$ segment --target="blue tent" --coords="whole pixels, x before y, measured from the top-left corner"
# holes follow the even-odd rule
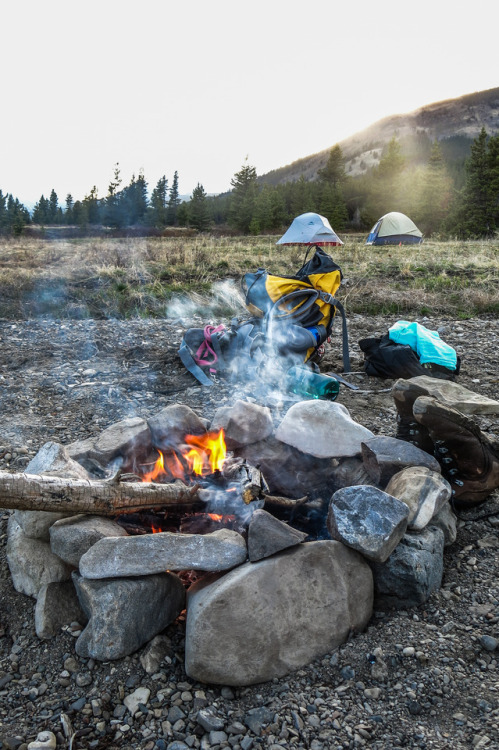
[[[379,219],[371,230],[366,241],[367,245],[380,245],[417,244],[422,242],[422,233],[412,221],[405,215],[399,212],[390,212]]]
[[[343,244],[332,228],[327,218],[315,213],[309,212],[296,217],[284,235],[278,240],[276,244],[289,245],[303,244],[308,245],[329,246],[338,246]]]

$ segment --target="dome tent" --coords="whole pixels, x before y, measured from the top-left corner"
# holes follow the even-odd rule
[[[288,245],[303,244],[307,245],[330,246],[338,246],[343,244],[332,228],[327,218],[315,213],[309,212],[301,215],[295,218],[288,229],[282,237],[275,244]]]
[[[417,227],[412,220],[402,213],[398,212],[391,212],[386,214],[378,220],[371,230],[366,241],[366,245],[405,244],[417,244],[422,242],[422,233]]]

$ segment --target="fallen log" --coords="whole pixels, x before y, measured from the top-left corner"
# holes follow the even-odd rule
[[[77,480],[51,476],[16,473],[0,472],[0,508],[9,509],[50,511],[69,513],[92,513],[98,515],[110,516],[134,512],[146,508],[159,508],[165,506],[190,507],[199,501],[197,485],[189,487],[179,481],[168,484],[111,480]]]

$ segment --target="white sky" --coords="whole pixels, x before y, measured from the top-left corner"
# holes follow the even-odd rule
[[[55,189],[62,205],[68,192],[80,200],[96,185],[101,198],[106,194],[115,162],[119,162],[124,185],[143,168],[150,190],[164,173],[171,184],[174,171],[178,170],[180,194],[190,194],[199,181],[208,193],[225,191],[247,157],[260,175],[322,150],[387,115],[407,112],[429,103],[499,86],[497,39],[499,4],[494,0],[459,3],[454,0],[343,0],[251,0],[247,3],[230,0],[20,0],[4,4],[0,16],[0,43],[2,53],[0,139],[0,188],[29,204]]]

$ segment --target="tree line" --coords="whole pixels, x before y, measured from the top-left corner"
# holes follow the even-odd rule
[[[20,235],[28,224],[77,226],[83,234],[89,227],[107,227],[118,231],[132,227],[162,230],[170,226],[187,226],[202,232],[218,227],[244,234],[258,234],[282,231],[298,215],[310,211],[325,215],[336,231],[366,231],[384,214],[390,211],[401,211],[412,218],[425,235],[453,236],[471,238],[492,236],[499,228],[499,135],[491,136],[482,128],[461,168],[456,160],[449,157],[448,143],[430,140],[425,134],[420,134],[416,144],[418,159],[394,136],[381,152],[377,166],[355,177],[346,172],[344,155],[339,145],[334,146],[329,153],[327,161],[313,180],[299,179],[281,184],[272,184],[259,178],[255,168],[246,161],[232,179],[230,192],[209,197],[199,182],[188,201],[181,201],[179,194],[179,177],[176,171],[170,184],[164,174],[149,194],[146,180],[142,171],[123,186],[119,165],[115,165],[106,196],[99,199],[95,185],[82,200],[76,200],[68,193],[62,206],[54,189],[47,197],[41,196],[31,215],[17,199],[0,191],[0,235]]]

